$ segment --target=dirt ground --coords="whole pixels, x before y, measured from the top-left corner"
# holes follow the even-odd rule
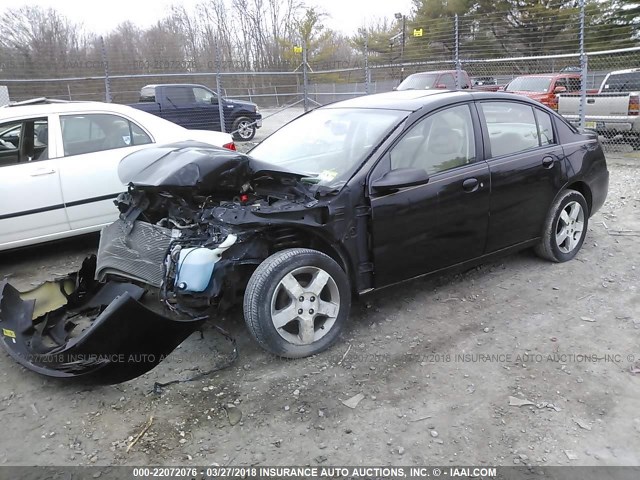
[[[86,387],[50,380],[23,369],[4,353],[0,354],[0,464],[9,465],[288,465],[407,465],[411,464],[436,465],[640,465],[640,374],[631,373],[633,365],[640,366],[640,193],[640,156],[610,153],[611,186],[607,203],[590,221],[586,242],[575,260],[564,264],[549,264],[526,251],[460,274],[414,281],[377,292],[354,303],[351,320],[340,342],[324,354],[290,362],[269,356],[249,338],[239,310],[219,321],[238,339],[239,359],[233,366],[202,380],[168,386],[161,395],[152,392],[154,382],[189,377],[224,360],[231,346],[210,327],[202,339],[195,333],[159,367],[138,379],[116,386]],[[0,254],[0,278],[7,277],[22,290],[77,268],[86,254],[96,251],[97,235]],[[127,453],[127,447],[153,417],[149,429]],[[342,403],[359,394],[364,397],[353,409]]]

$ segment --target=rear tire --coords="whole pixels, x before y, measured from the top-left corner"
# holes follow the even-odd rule
[[[238,117],[233,123],[232,130],[233,134],[233,138],[238,141],[249,141],[253,139],[256,133],[257,128],[254,122],[250,118],[246,117]]]
[[[587,232],[589,211],[586,201],[582,194],[574,190],[563,191],[550,208],[544,227],[541,241],[534,249],[537,255],[552,262],[560,263],[573,259],[582,246]]]
[[[245,321],[250,332],[261,347],[278,356],[289,358],[300,358],[316,354],[326,349],[336,341],[348,317],[351,303],[351,292],[346,274],[332,258],[320,252],[311,249],[295,248],[281,251],[272,255],[259,265],[249,280],[245,293],[243,306]]]

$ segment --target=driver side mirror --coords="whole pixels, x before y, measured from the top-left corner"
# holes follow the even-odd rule
[[[445,89],[447,88],[445,84],[439,83],[435,85],[435,88],[438,89]]]
[[[210,102],[212,105],[216,105],[218,104],[217,97],[213,96],[212,95]]]
[[[559,94],[559,93],[563,93],[567,92],[567,88],[563,86],[556,86],[554,89],[554,93]]]
[[[429,180],[429,175],[424,169],[410,168],[399,168],[397,169],[391,170],[380,178],[372,182],[372,189],[377,192],[387,192],[398,189],[426,184]]]

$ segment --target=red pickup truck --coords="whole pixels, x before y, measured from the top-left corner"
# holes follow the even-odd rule
[[[529,97],[557,110],[557,101],[556,94],[565,93],[579,92],[581,82],[579,73],[561,73],[559,74],[542,74],[526,75],[517,77],[513,80],[505,87],[505,91]]]

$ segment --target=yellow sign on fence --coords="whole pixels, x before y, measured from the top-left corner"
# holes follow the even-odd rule
[[[294,53],[302,53],[303,51],[303,50],[302,46],[294,46],[293,49]]]
[[[414,29],[413,32],[413,36],[416,37],[422,37],[423,35],[423,29],[421,28],[419,29]]]

